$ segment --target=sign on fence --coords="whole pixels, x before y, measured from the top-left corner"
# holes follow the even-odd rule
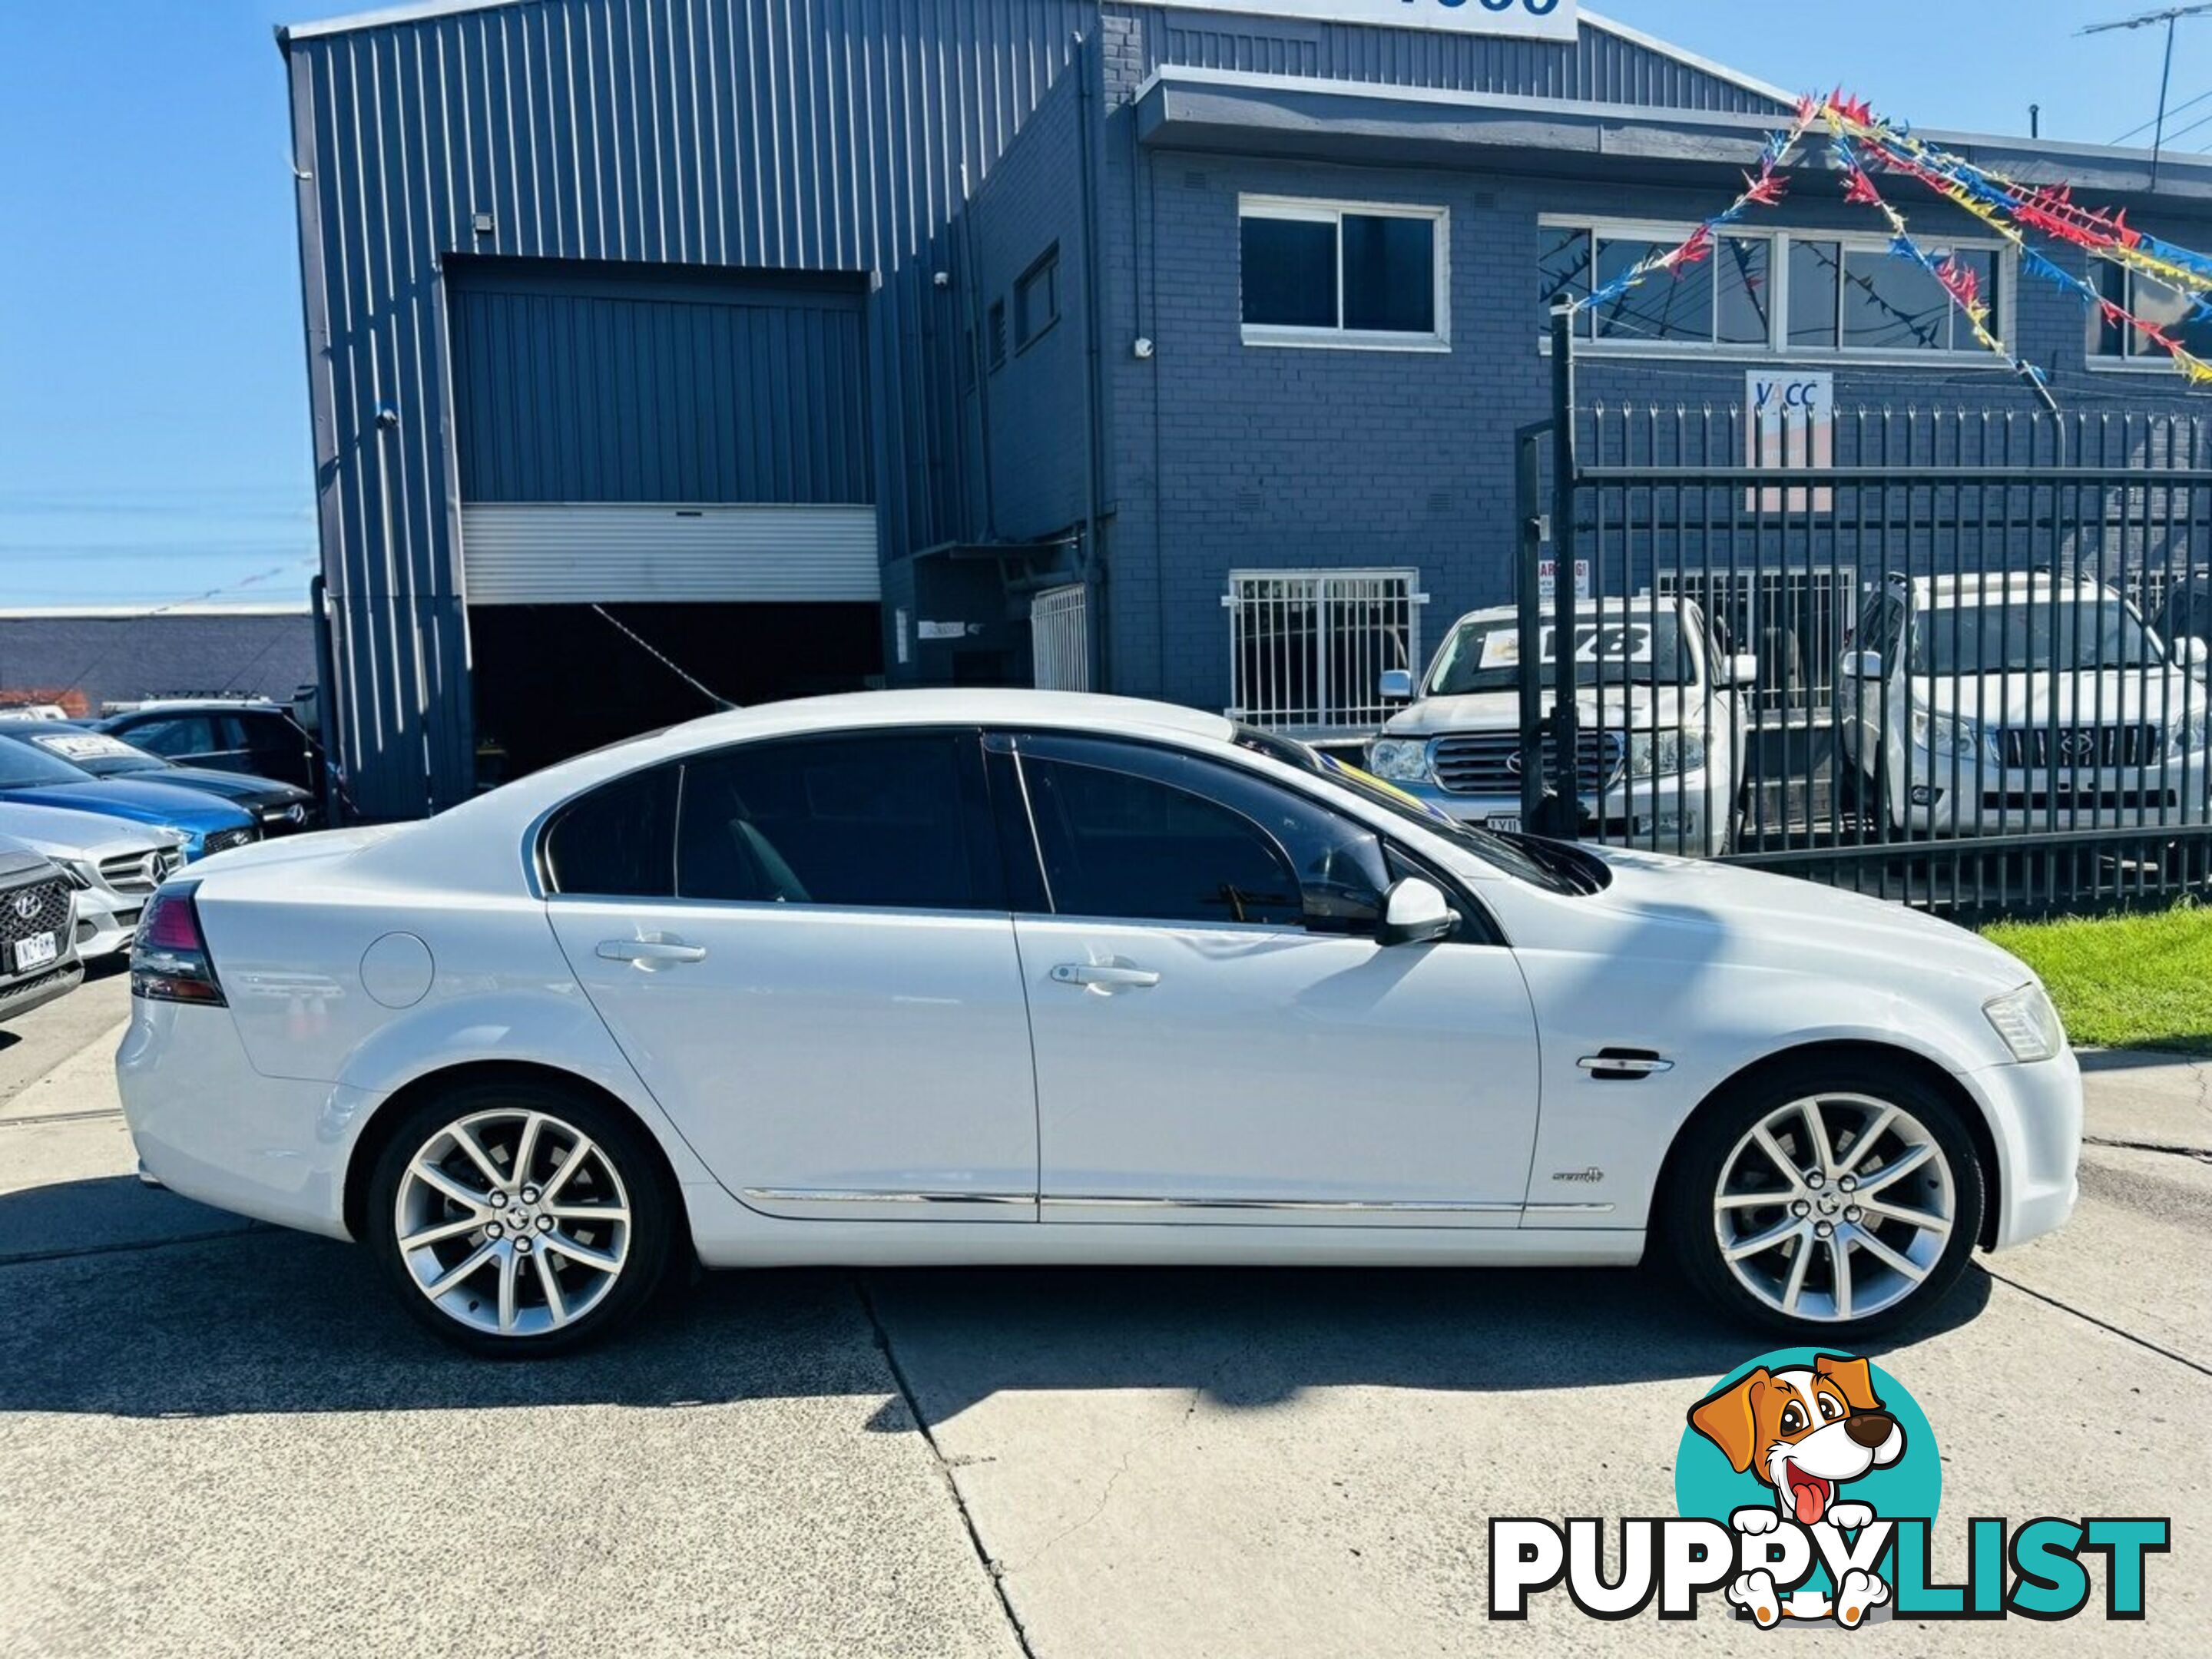
[[[1753,370],[1746,372],[1746,465],[1756,467],[1826,470],[1834,465],[1834,399],[1832,374],[1825,371]],[[1827,512],[1833,509],[1832,489],[1769,487],[1747,491],[1747,507],[1753,512]]]

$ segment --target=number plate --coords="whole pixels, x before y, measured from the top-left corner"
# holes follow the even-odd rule
[[[52,963],[58,957],[57,934],[49,931],[26,938],[15,943],[14,948],[15,969],[20,973]]]
[[[1491,816],[1486,821],[1486,827],[1493,832],[1504,834],[1516,834],[1522,832],[1522,822],[1519,815],[1510,816]]]

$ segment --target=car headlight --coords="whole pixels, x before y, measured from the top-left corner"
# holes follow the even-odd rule
[[[2032,982],[1984,1003],[1984,1012],[2014,1058],[2024,1064],[2050,1060],[2059,1053],[2065,1041],[2061,1020],[2040,983]]]
[[[1708,734],[1702,727],[1630,733],[1628,746],[1628,768],[1631,776],[1642,778],[1674,776],[1702,769],[1707,762]]]
[[[1392,782],[1425,782],[1431,777],[1426,739],[1382,738],[1370,745],[1368,769],[1376,776]]]
[[[2185,712],[2166,728],[2166,757],[2177,760],[2205,749],[2212,736],[2212,718],[2203,708]]]
[[[1975,720],[1949,717],[1915,708],[1911,716],[1912,741],[1916,747],[1937,757],[1972,759],[1984,758],[1992,768],[2002,763],[1993,745],[1987,742],[1982,727]]]

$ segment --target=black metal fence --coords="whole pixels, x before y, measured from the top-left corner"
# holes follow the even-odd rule
[[[2212,757],[2208,757],[2206,658],[2212,651],[2212,428],[2198,417],[1912,409],[1781,410],[1575,404],[1568,343],[1555,339],[1564,417],[1522,434],[1521,617],[1514,635],[1482,642],[1494,666],[1521,665],[1522,722],[1521,815],[1534,827],[1594,841],[1780,869],[1947,911],[2038,911],[2160,899],[2212,884]],[[1556,758],[1577,757],[1571,784]]]

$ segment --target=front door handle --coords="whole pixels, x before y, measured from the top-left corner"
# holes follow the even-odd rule
[[[1085,963],[1057,965],[1050,970],[1050,978],[1056,983],[1105,990],[1151,988],[1158,985],[1161,976],[1158,972],[1125,966]]]
[[[662,936],[647,938],[604,940],[598,945],[596,954],[605,960],[628,963],[648,972],[661,966],[702,963],[708,956],[706,947]]]

